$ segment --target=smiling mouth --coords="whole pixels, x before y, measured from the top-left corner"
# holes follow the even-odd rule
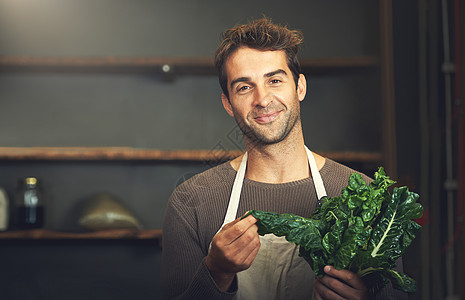
[[[264,124],[269,123],[275,120],[281,112],[282,111],[277,111],[272,113],[258,116],[254,118],[255,121],[260,124]]]

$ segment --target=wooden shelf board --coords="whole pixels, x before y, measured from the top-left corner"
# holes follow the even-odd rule
[[[123,57],[63,57],[59,58],[45,57],[0,56],[0,71],[55,72],[119,72],[142,73],[159,73],[167,75],[174,74],[203,74],[210,75],[217,74],[214,65],[213,58],[207,57],[143,57],[139,58]],[[301,59],[301,65],[302,69],[314,70],[316,72],[323,70],[357,68],[371,68],[379,66],[379,57],[375,56],[357,56],[355,57],[315,58]],[[165,68],[169,65],[169,69]]]
[[[226,161],[241,155],[243,150],[169,150],[147,149],[140,149],[128,147],[0,147],[0,160],[145,160],[168,161]],[[349,161],[364,162],[378,162],[382,161],[382,154],[377,152],[323,152],[315,151],[322,155],[337,161],[345,162]]]
[[[209,161],[226,160],[234,158],[240,155],[243,152],[239,150],[169,150],[147,149],[139,149],[128,147],[0,147],[0,160],[149,160],[172,161]]]
[[[326,58],[308,59],[304,59],[306,58],[300,60],[301,66],[303,68],[346,68],[369,67],[376,67],[379,65],[380,61],[379,57],[375,56],[356,56],[352,57],[342,57]]]
[[[383,157],[382,153],[378,152],[359,152],[353,151],[331,152],[324,152],[314,151],[323,156],[339,162],[360,162],[375,163],[379,163],[383,161]]]
[[[162,235],[162,229],[135,230],[127,229],[106,230],[91,232],[75,233],[54,231],[45,229],[32,229],[30,230],[19,230],[0,232],[0,239],[40,239],[104,239],[104,240],[136,239],[140,240],[161,239]]]

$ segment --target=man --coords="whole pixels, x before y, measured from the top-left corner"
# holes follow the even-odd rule
[[[243,134],[247,152],[242,156],[195,176],[177,187],[170,198],[164,221],[163,257],[161,279],[162,296],[169,299],[309,299],[316,299],[368,299],[367,288],[358,275],[346,270],[338,270],[330,266],[325,267],[326,276],[316,280],[308,264],[299,256],[297,246],[273,235],[259,236],[257,232],[256,219],[251,216],[240,219],[249,210],[254,209],[309,216],[316,207],[317,200],[326,195],[333,197],[339,195],[353,170],[309,151],[304,144],[300,115],[300,102],[304,100],[306,93],[306,78],[300,71],[297,55],[299,45],[302,41],[301,33],[271,23],[265,18],[225,31],[223,40],[216,53],[215,60],[223,93],[221,97],[224,108],[230,116],[234,117]],[[385,291],[387,299],[400,299],[389,287]]]

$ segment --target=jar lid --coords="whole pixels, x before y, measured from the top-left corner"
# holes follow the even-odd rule
[[[36,185],[37,181],[37,178],[33,177],[28,177],[25,179],[26,183],[26,184],[31,185]]]

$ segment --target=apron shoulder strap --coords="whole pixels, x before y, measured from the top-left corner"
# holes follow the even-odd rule
[[[325,188],[319,171],[317,166],[316,161],[311,151],[305,146],[307,152],[310,168],[316,191],[318,200],[322,199],[323,197],[327,196]]]
[[[247,152],[245,152],[235,178],[230,198],[226,215],[223,224],[226,224],[235,220],[236,218],[238,208],[240,200],[240,196],[242,189],[243,181],[244,181],[247,162]]]

